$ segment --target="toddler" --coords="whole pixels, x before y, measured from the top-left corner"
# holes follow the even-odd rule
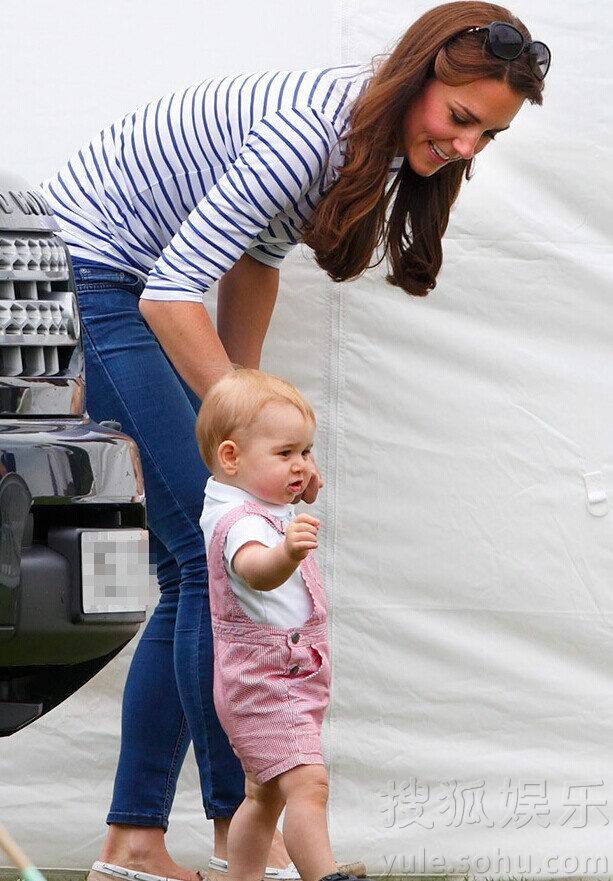
[[[311,454],[315,425],[313,410],[295,387],[281,379],[253,369],[238,369],[219,380],[205,396],[195,428],[200,452],[212,475],[207,484],[201,523],[207,548],[210,601],[215,650],[214,697],[216,712],[246,773],[245,798],[231,820],[228,841],[228,881],[261,881],[278,817],[285,806],[283,830],[286,847],[303,881],[339,881],[353,876],[339,873],[330,847],[326,818],[328,783],[321,752],[320,729],[329,698],[330,671],[327,643],[326,598],[312,550],[316,549],[319,521],[307,513],[294,514],[293,501],[298,500],[316,471]]]

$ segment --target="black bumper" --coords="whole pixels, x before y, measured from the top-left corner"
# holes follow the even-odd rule
[[[142,530],[146,524],[144,496],[138,451],[131,438],[85,419],[31,422],[4,419],[0,421],[0,514],[3,552],[0,568],[0,735],[11,734],[58,704],[101,669],[137,632],[144,617],[144,611],[113,611],[86,615],[83,608],[79,543],[81,533],[95,531]],[[11,482],[9,502],[3,506],[2,485]]]

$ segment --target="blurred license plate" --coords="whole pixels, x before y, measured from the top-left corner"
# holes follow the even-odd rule
[[[150,592],[149,545],[147,529],[115,529],[106,531],[83,531],[81,535],[82,601],[84,614],[116,612],[145,612]]]

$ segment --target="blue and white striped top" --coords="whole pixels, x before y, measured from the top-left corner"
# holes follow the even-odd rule
[[[246,252],[261,262],[276,268],[301,237],[301,231],[343,163],[343,144],[338,142],[347,131],[351,107],[372,74],[367,68],[353,65],[320,70],[263,73],[208,80],[150,103],[110,125],[80,151],[56,175],[41,186],[56,215],[73,256],[132,272],[146,280],[145,299],[202,302],[202,294]]]

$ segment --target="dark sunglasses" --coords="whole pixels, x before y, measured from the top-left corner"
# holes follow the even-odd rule
[[[536,77],[540,80],[544,79],[549,69],[551,60],[551,52],[547,45],[540,41],[527,41],[519,30],[511,24],[497,21],[485,26],[470,28],[464,33],[474,33],[486,31],[488,35],[487,45],[491,54],[500,59],[511,61],[517,59],[524,52],[528,52],[530,66]]]

